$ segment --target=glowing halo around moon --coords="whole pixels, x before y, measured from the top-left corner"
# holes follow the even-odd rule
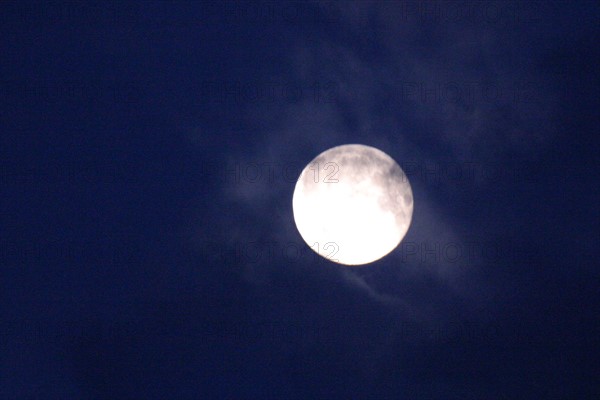
[[[387,255],[397,247],[409,229],[413,212],[413,196],[410,184],[405,174],[397,163],[385,153],[373,147],[357,144],[350,144],[334,147],[321,153],[304,168],[296,184],[292,201],[294,219],[298,230],[304,241],[318,254],[332,261],[346,265],[362,265],[376,261]]]

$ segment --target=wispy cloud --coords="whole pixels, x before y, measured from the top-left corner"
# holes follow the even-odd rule
[[[445,163],[479,163],[476,168],[484,169],[508,155],[534,157],[556,134],[552,119],[559,96],[550,76],[537,74],[533,64],[518,64],[513,60],[524,58],[498,53],[511,51],[501,40],[507,36],[497,33],[518,22],[490,20],[487,16],[471,15],[468,22],[419,14],[407,9],[404,3],[353,2],[348,8],[336,10],[338,17],[324,29],[334,29],[338,34],[324,33],[317,29],[308,33],[290,49],[288,61],[290,69],[261,86],[276,85],[278,91],[262,101],[247,101],[244,105],[252,131],[261,133],[249,148],[230,152],[219,177],[222,198],[235,213],[219,233],[225,241],[296,243],[303,245],[293,223],[291,199],[295,182],[290,178],[319,153],[333,146],[345,143],[363,143],[383,149],[402,165],[410,161],[424,168],[438,168]],[[477,170],[478,176],[457,181],[440,174],[435,186],[421,176],[412,176],[416,211],[406,240],[424,247],[450,244],[468,248],[469,237],[482,241],[495,239],[488,232],[448,215],[448,193],[460,196],[466,186],[491,185],[493,176]],[[381,278],[396,280],[399,286],[403,280],[428,273],[459,295],[477,295],[480,291],[467,290],[463,282],[471,267],[475,271],[487,262],[479,255],[466,266],[440,254],[424,268],[420,260],[406,261],[397,249],[388,259],[398,265],[397,276]],[[406,304],[406,300],[389,288],[381,289],[376,281],[368,283],[352,271],[341,270],[340,278],[352,287],[360,288],[372,299],[386,303]],[[269,275],[262,267],[249,262],[245,276]],[[230,179],[237,169],[251,175],[235,181]],[[257,164],[262,166],[261,178],[255,180]],[[529,16],[529,10],[513,10]]]

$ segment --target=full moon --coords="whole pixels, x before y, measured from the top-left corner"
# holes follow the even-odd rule
[[[349,144],[334,147],[321,153],[304,168],[296,184],[292,201],[294,219],[298,230],[303,239],[313,251],[334,262],[346,265],[361,265],[371,263],[387,255],[397,247],[407,232],[412,219],[413,207],[413,196],[410,184],[405,174],[398,164],[387,154],[373,147],[357,144]]]

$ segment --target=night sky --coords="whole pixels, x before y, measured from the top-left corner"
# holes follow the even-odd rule
[[[593,1],[545,2],[464,1],[226,2],[83,2],[64,3],[0,2],[0,399],[420,399],[600,399],[600,215],[599,210],[600,6]],[[359,267],[342,266],[315,255],[297,231],[292,212],[292,196],[299,173],[315,156],[332,147],[353,142],[373,146],[394,157],[409,178],[415,199],[411,227],[399,247],[381,260]]]

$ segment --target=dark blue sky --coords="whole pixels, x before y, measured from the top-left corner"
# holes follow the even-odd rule
[[[138,2],[3,2],[0,8],[1,247],[0,253],[0,399],[593,399],[600,395],[599,336],[599,135],[600,8],[595,2],[438,2]],[[411,227],[401,246],[388,256],[366,267],[348,268],[315,257],[294,226],[290,201],[299,170],[324,150],[348,142],[374,146],[388,153],[406,170],[414,192],[415,209]]]

